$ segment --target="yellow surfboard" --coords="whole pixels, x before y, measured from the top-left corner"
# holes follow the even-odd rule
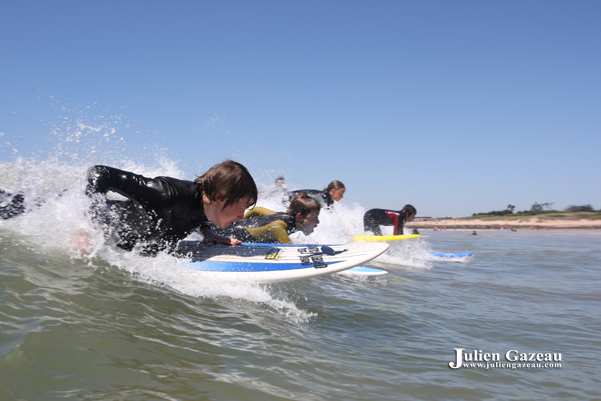
[[[355,235],[354,240],[358,242],[384,242],[391,241],[402,240],[421,237],[421,235],[414,234],[410,235],[400,235],[386,236],[364,235]]]

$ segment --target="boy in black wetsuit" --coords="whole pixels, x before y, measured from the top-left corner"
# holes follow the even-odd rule
[[[208,220],[222,228],[237,220],[241,220],[246,209],[256,203],[258,194],[256,184],[247,169],[239,163],[228,160],[214,166],[194,181],[189,181],[166,177],[148,178],[128,172],[104,166],[93,166],[89,172],[86,193],[93,198],[92,217],[104,227],[105,231],[117,236],[118,246],[130,250],[137,244],[141,245],[143,254],[154,255],[160,250],[165,250],[199,228],[208,243],[215,241],[233,245],[240,244],[239,240],[224,238],[209,231]],[[105,197],[97,194],[105,194],[110,191],[115,192],[127,197],[128,201],[106,201]]]
[[[211,232],[208,225],[209,220],[220,227],[224,227],[237,220],[241,220],[246,209],[256,203],[258,194],[256,184],[247,169],[239,163],[228,160],[214,166],[194,181],[181,180],[169,177],[148,178],[129,172],[105,166],[94,166],[89,169],[86,193],[92,200],[91,215],[94,222],[102,228],[107,237],[114,238],[120,248],[131,250],[139,244],[142,254],[151,256],[162,250],[166,250],[196,230],[200,230],[209,244],[215,241],[233,245],[240,244],[239,240],[218,236]],[[0,217],[9,218],[27,211],[24,206],[22,195],[0,194],[7,205],[0,207]],[[92,245],[90,232],[80,231],[74,241],[83,253]],[[129,199],[121,201],[107,200],[104,195],[109,192],[115,192]],[[7,195],[11,196],[9,204]]]
[[[364,230],[373,232],[374,234],[381,237],[382,233],[379,226],[381,225],[394,227],[393,231],[393,235],[403,235],[403,228],[405,223],[412,221],[416,214],[416,210],[413,206],[408,204],[400,211],[396,211],[380,209],[372,209],[367,211],[364,215]]]

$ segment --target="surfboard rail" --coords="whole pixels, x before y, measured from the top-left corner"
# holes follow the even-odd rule
[[[365,235],[354,235],[354,241],[359,242],[385,242],[403,240],[422,237],[420,236],[422,235],[414,234],[408,235],[385,236]]]

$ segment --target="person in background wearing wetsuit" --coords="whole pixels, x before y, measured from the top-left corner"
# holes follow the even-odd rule
[[[280,176],[275,179],[275,186],[277,191],[284,190],[285,190],[285,178],[284,176]]]
[[[285,176],[278,176],[275,180],[275,187],[270,191],[266,195],[266,197],[271,199],[276,200],[283,202],[288,199],[287,196],[287,191],[285,183]]]
[[[40,207],[46,202],[46,197],[38,195],[33,199],[27,199],[27,203],[23,193],[10,193],[0,187],[0,217],[6,220],[23,214]],[[57,194],[48,193],[47,196],[52,196]],[[59,197],[63,194],[59,192]]]
[[[16,216],[26,212],[25,199],[23,195],[19,193],[15,194],[9,193],[4,190],[5,189],[0,188],[0,216],[4,219],[8,219]]]
[[[341,181],[337,180],[333,180],[323,191],[311,189],[307,190],[297,190],[288,192],[288,199],[291,200],[295,195],[300,194],[306,194],[318,201],[321,207],[325,209],[329,209],[333,207],[334,201],[338,202],[342,199],[346,190],[344,185]]]
[[[291,201],[289,208],[286,212],[277,212],[261,207],[256,207],[245,213],[244,220],[235,222],[224,230],[216,230],[216,232],[223,236],[232,236],[244,242],[275,243],[290,244],[292,243],[288,235],[301,230],[305,235],[310,235],[320,222],[318,218],[321,207],[316,200],[305,194],[297,194]]]
[[[402,210],[398,211],[379,209],[369,209],[364,215],[364,230],[373,232],[374,235],[381,236],[382,234],[379,225],[387,226],[394,226],[393,235],[403,235],[403,230],[404,224],[413,220],[416,214],[416,210],[412,205],[406,204]]]
[[[203,235],[206,243],[219,242],[236,246],[240,241],[233,238],[225,238],[215,234],[209,229],[208,221],[222,228],[243,217],[245,210],[256,203],[258,192],[253,178],[244,166],[231,160],[227,160],[212,167],[194,181],[181,180],[169,177],[148,178],[129,172],[105,166],[94,166],[89,169],[86,194],[92,198],[91,218],[101,226],[106,234],[115,239],[119,247],[130,251],[139,244],[142,254],[151,256],[162,250],[167,250],[194,231],[200,231]],[[122,201],[107,200],[104,195],[109,192],[115,192],[129,199]]]

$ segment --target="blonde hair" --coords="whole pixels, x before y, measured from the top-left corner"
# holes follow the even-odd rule
[[[341,181],[337,180],[334,180],[323,190],[329,194],[332,189],[338,190],[341,189],[345,189],[345,187],[343,183]]]

